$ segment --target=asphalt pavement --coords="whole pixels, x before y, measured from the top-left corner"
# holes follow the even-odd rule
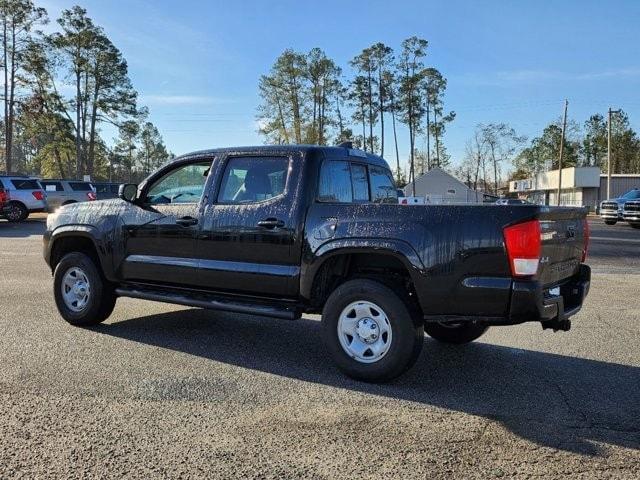
[[[318,317],[308,316],[295,322],[177,307],[131,299],[120,299],[111,318],[100,326],[86,330],[69,326],[57,315],[52,296],[52,279],[41,253],[42,218],[17,225],[0,222],[0,478],[453,478],[640,478],[640,232],[624,224],[608,227],[595,218],[591,223],[592,246],[589,260],[594,272],[591,293],[569,332],[544,331],[536,324],[493,328],[477,342],[461,347],[445,346],[426,338],[422,355],[410,373],[387,385],[370,385],[346,379],[331,363],[320,342]]]

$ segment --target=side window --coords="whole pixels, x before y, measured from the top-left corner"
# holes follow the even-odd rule
[[[12,179],[11,182],[16,190],[22,190],[41,189],[41,188],[37,180],[29,179]]]
[[[318,196],[318,200],[322,202],[352,202],[353,197],[350,168],[349,163],[344,161],[325,161],[322,165],[320,175]]]
[[[69,182],[69,185],[73,191],[92,191],[92,187],[91,184],[83,182]]]
[[[62,182],[45,182],[41,181],[40,183],[47,192],[59,192],[64,191],[64,189],[61,183]]]
[[[166,204],[198,203],[203,193],[204,186],[211,166],[211,161],[192,164],[183,165],[169,172],[157,180],[148,188],[146,196],[146,203],[151,205]]]
[[[218,195],[218,203],[233,204],[242,204],[259,202],[273,198],[283,193],[285,189],[289,168],[289,159],[285,157],[259,157],[232,157],[227,163],[222,180],[220,191]]]
[[[383,168],[374,166],[369,166],[369,171],[373,203],[398,203],[398,192],[394,184],[393,180],[389,171]]]
[[[367,168],[363,165],[355,164],[351,164],[351,178],[353,193],[353,202],[369,202],[369,183],[367,177]]]

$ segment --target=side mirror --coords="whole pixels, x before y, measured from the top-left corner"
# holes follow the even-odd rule
[[[120,184],[118,192],[118,197],[121,199],[133,203],[136,199],[138,187],[136,184]]]

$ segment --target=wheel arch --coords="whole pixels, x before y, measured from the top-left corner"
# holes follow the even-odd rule
[[[313,307],[320,307],[333,290],[347,279],[360,276],[365,277],[375,277],[375,270],[385,269],[398,276],[398,280],[405,279],[412,284],[416,283],[424,270],[422,262],[411,246],[405,242],[382,239],[353,239],[339,240],[325,244],[317,250],[312,263],[303,268],[300,289],[301,297]],[[380,274],[380,279],[386,275]],[[370,267],[363,270],[363,266]]]
[[[66,226],[58,229],[53,232],[49,241],[48,254],[48,263],[53,271],[63,256],[72,252],[83,252],[90,256],[103,273],[107,274],[106,265],[106,254],[101,241],[94,228],[87,226]]]

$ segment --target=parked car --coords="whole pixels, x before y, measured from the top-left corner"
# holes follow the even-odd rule
[[[100,182],[92,182],[96,192],[97,198],[99,200],[118,198],[118,194],[120,183]]]
[[[633,200],[625,202],[623,209],[623,218],[631,227],[635,228],[640,229],[640,200]]]
[[[525,205],[530,203],[525,200],[514,198],[502,198],[495,201],[496,206],[497,205]]]
[[[365,381],[386,381],[401,374],[413,364],[422,348],[424,332],[442,342],[461,344],[477,339],[491,326],[538,322],[545,328],[569,330],[571,316],[579,311],[590,286],[590,269],[585,263],[589,231],[585,209],[533,206],[443,205],[407,207],[389,203],[389,192],[395,194],[391,170],[382,158],[349,147],[265,146],[203,151],[180,158],[159,169],[139,185],[122,185],[120,199],[68,205],[49,217],[44,238],[44,258],[54,274],[53,292],[60,315],[71,324],[81,326],[95,325],[110,316],[118,297],[130,297],[242,313],[297,320],[304,313],[322,313],[322,335],[329,355],[346,374]],[[197,184],[200,195],[192,195]]]
[[[623,214],[624,205],[627,201],[640,199],[640,189],[635,188],[631,190],[620,197],[613,199],[609,199],[601,202],[599,212],[600,216],[607,225],[614,225],[619,221],[625,221]]]
[[[87,182],[71,180],[51,179],[40,180],[40,183],[47,194],[47,198],[50,210],[52,211],[61,206],[73,203],[96,200],[96,193],[91,183]]]
[[[7,204],[8,194],[4,191],[4,187],[1,182],[0,185],[0,218],[3,218]]]
[[[30,178],[26,176],[0,176],[0,183],[3,187],[5,199],[5,207],[2,215],[11,222],[15,222],[25,220],[31,213],[48,211],[46,195],[36,179]]]

